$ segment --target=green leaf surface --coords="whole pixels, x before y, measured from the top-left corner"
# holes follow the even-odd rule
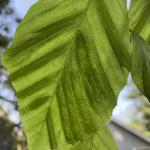
[[[10,79],[16,91],[19,101],[19,108],[25,131],[27,137],[29,150],[107,150],[116,150],[117,147],[107,127],[112,111],[115,106],[119,92],[126,82],[128,71],[130,65],[129,56],[129,43],[128,21],[126,8],[121,1],[111,0],[48,0],[44,1],[40,0],[29,11],[18,28],[12,44],[3,57],[3,64],[7,67],[10,72]]]
[[[148,0],[132,0],[131,3],[130,11],[129,12],[130,28],[138,33],[150,44],[150,8],[149,10],[150,6],[150,1]]]
[[[129,17],[130,27],[133,31],[135,33],[132,33],[133,51],[132,62],[133,60],[132,67],[132,76],[135,83],[140,90],[149,100],[150,102],[150,89],[149,91],[150,83],[150,57],[149,53],[150,35],[150,1],[148,0],[142,0],[136,1],[138,0],[132,0],[131,3],[131,5],[129,13]]]
[[[132,70],[131,72],[133,79],[140,90],[150,101],[150,88],[149,90],[150,84],[150,46],[144,39],[140,37],[137,33],[133,32],[132,35],[133,48],[132,61]]]

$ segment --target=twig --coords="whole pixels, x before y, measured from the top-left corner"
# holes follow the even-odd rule
[[[0,99],[9,103],[15,106],[17,106],[17,102],[13,101],[11,101],[1,96],[0,95]]]

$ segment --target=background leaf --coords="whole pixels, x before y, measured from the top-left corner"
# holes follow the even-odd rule
[[[31,8],[17,30],[12,46],[6,52],[3,58],[3,64],[11,71],[10,79],[16,90],[19,101],[19,107],[28,141],[28,146],[30,150],[46,150],[50,149],[69,150],[104,150],[117,149],[106,125],[110,118],[112,111],[115,106],[119,92],[126,82],[128,71],[130,65],[128,21],[125,3],[120,3],[114,0],[55,0],[49,0],[45,1],[40,1]]]
[[[134,33],[132,33],[132,38],[134,50],[133,49],[132,62],[132,71],[131,73],[134,80],[137,86],[139,87],[140,91],[146,95],[149,100],[150,98],[150,92],[149,90],[150,84],[149,80],[150,82],[150,48],[149,44],[144,41],[138,34]]]
[[[150,28],[149,30],[150,24],[150,1],[148,0],[143,0],[135,1],[137,0],[132,0],[131,3],[131,5],[129,13],[130,24],[130,28],[135,31],[139,34],[149,43],[150,43]]]
[[[130,22],[130,27],[134,32],[132,36],[133,46],[133,55],[132,60],[133,58],[132,72],[132,76],[137,86],[146,97],[150,100],[150,93],[149,89],[150,85],[149,70],[150,72],[149,59],[149,53],[150,35],[150,1],[145,0],[141,0],[137,1],[136,0],[132,0],[129,14]]]

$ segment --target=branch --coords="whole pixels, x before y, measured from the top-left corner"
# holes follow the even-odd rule
[[[15,101],[11,101],[1,96],[0,95],[0,99],[13,105],[16,107],[17,106],[17,102]]]

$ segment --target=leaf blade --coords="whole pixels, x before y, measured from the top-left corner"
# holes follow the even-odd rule
[[[86,149],[92,150],[102,148],[107,150],[112,148],[117,149],[106,126],[109,120],[112,110],[116,104],[117,97],[126,80],[128,73],[127,69],[130,63],[129,58],[129,52],[127,51],[129,43],[129,38],[127,14],[117,1],[93,1],[65,0],[55,1],[49,0],[47,1],[39,1],[29,12],[19,27],[15,36],[13,44],[7,51],[4,57],[3,61],[11,73],[10,79],[17,92],[21,114],[28,140],[29,149],[33,150],[50,149],[55,149],[59,148],[63,150],[79,149],[83,150]],[[111,13],[109,9],[110,5],[117,12]],[[119,14],[119,22],[115,20],[117,14]],[[117,36],[120,37],[121,41],[113,39]],[[108,22],[104,19],[103,14],[107,17]],[[99,138],[103,136],[107,139]],[[117,43],[119,46],[115,47]],[[46,12],[44,8],[46,6]]]
[[[150,2],[145,0],[138,1],[134,0],[132,0],[131,3],[130,11],[129,12],[130,28],[139,34],[149,43],[150,39],[149,41],[149,23],[150,15],[149,10]]]
[[[150,27],[149,21],[150,17],[149,12],[150,1],[143,0],[139,1],[132,0],[131,3],[131,5],[129,13],[130,27],[133,31],[132,32],[132,37],[133,53],[132,62],[133,60],[132,66],[132,70],[131,70],[134,81],[137,86],[142,93],[150,100],[150,97],[148,89],[149,88],[148,85],[150,84],[149,73],[150,68],[149,67],[149,54],[150,34],[149,25]]]
[[[150,60],[149,61],[150,51],[150,47],[148,43],[136,33],[132,33],[133,46],[134,50],[133,48],[132,65],[132,73],[131,71],[132,76],[140,91],[149,99],[150,99],[149,89],[150,83],[150,64],[149,66]]]

